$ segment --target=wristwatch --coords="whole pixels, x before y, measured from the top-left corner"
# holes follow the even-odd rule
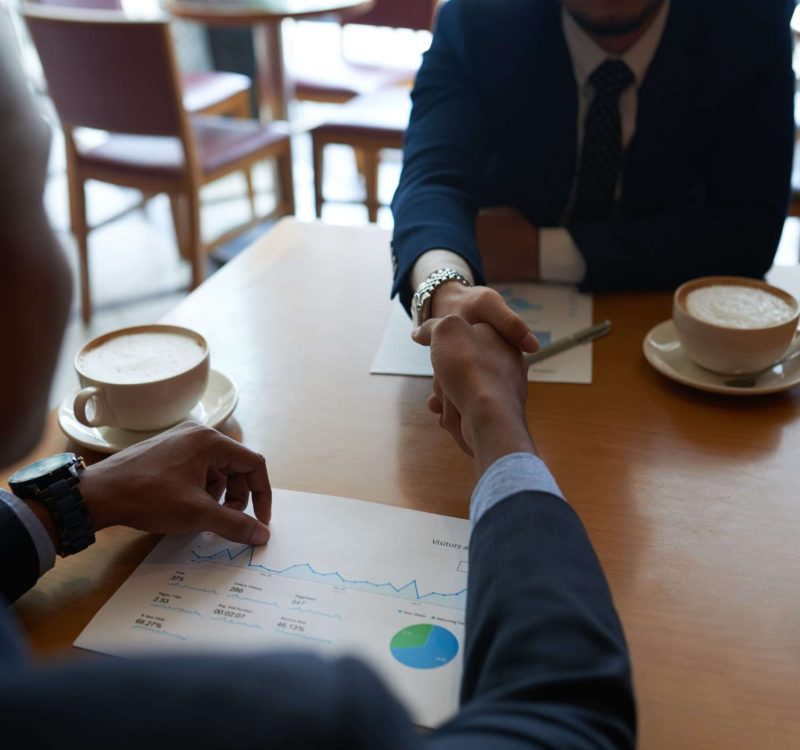
[[[51,517],[59,537],[60,546],[59,555],[66,556],[79,552],[95,542],[94,528],[88,509],[79,490],[80,473],[86,468],[83,458],[68,452],[54,455],[31,464],[12,475],[9,480],[9,487],[17,497],[38,502],[44,506]]]
[[[430,310],[433,292],[444,283],[455,280],[467,287],[473,286],[469,280],[457,271],[449,268],[442,268],[431,273],[418,287],[412,299],[411,314],[414,326],[421,326],[430,316]]]

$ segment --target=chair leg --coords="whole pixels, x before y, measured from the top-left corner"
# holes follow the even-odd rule
[[[91,293],[89,273],[88,242],[88,227],[86,217],[85,185],[82,178],[76,173],[76,169],[68,163],[68,181],[71,228],[78,248],[81,303],[81,315],[84,323],[89,323],[92,315]]]
[[[378,161],[378,150],[373,148],[361,148],[363,159],[364,170],[366,185],[366,202],[368,213],[368,218],[370,222],[377,222],[377,215],[379,206],[377,193]]]
[[[313,173],[314,181],[315,207],[316,217],[321,218],[323,200],[324,162],[324,143],[312,132]]]
[[[368,170],[368,164],[367,166],[368,157],[367,153],[368,149],[355,146],[353,146],[357,171],[359,175],[362,175],[366,177]]]
[[[252,167],[250,166],[243,170],[243,172],[247,186],[247,191],[251,212],[251,216],[254,220],[257,216],[255,193],[253,178]]]
[[[191,260],[191,247],[188,240],[188,222],[187,197],[183,194],[170,194],[169,196],[177,246],[180,254],[184,259]]]
[[[242,119],[251,119],[252,116],[250,98],[250,92],[246,91],[238,96],[235,102],[233,116]]]
[[[291,147],[288,145],[285,152],[276,157],[278,178],[278,186],[279,190],[278,205],[282,207],[282,215],[295,215],[295,204],[293,180],[292,161]]]
[[[191,289],[197,288],[205,279],[205,250],[202,242],[200,216],[200,199],[198,191],[193,191],[189,194],[184,196],[187,204],[187,244],[191,254],[190,258],[192,269]]]

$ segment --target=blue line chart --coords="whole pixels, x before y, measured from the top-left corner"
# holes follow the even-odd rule
[[[273,607],[279,607],[278,602],[274,601],[261,600],[246,596],[243,596],[239,594],[226,594],[226,598],[237,599],[250,602]]]
[[[183,612],[187,614],[195,615],[201,617],[203,616],[199,611],[195,610],[190,610],[182,607],[174,606],[169,605],[161,603],[152,604],[153,607],[163,608],[165,609]]]
[[[235,620],[222,616],[218,617],[212,617],[209,619],[213,620],[225,622],[227,624],[251,628],[255,629],[264,630],[260,625],[251,623],[243,622]]]
[[[461,610],[465,609],[467,587],[451,592],[442,592],[432,591],[421,594],[416,578],[398,586],[391,582],[375,582],[365,579],[348,579],[336,571],[327,572],[315,570],[310,563],[299,563],[276,569],[253,561],[255,551],[253,545],[246,545],[234,553],[230,547],[225,547],[207,555],[200,554],[195,550],[191,551],[193,560],[200,562],[217,562],[221,559],[226,559],[232,563],[238,560],[245,561],[237,563],[237,567],[254,569],[302,580],[329,583],[333,580],[338,585],[348,588],[396,597],[401,599],[433,603]]]
[[[184,641],[188,639],[188,636],[184,636],[164,630],[156,629],[149,627],[133,624],[131,629],[136,629],[144,631],[153,634],[159,635],[166,636]]]
[[[172,582],[167,585],[171,586],[197,591],[205,593],[210,593],[217,594],[216,589],[208,588],[198,587],[182,583]]]
[[[276,629],[274,632],[281,635],[298,638],[323,643],[329,645],[333,645],[334,641],[332,640],[314,637],[295,632],[290,632],[282,630]]]
[[[328,613],[304,608],[295,606],[293,607],[289,607],[290,610],[297,611],[303,613],[321,616],[323,617],[342,620],[342,615],[333,613]]]

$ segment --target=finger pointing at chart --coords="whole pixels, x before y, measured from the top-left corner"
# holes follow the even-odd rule
[[[233,541],[252,544],[264,544],[269,538],[272,496],[264,457],[214,430],[192,423],[185,423],[138,444],[88,468],[81,477],[81,488],[96,530],[118,524],[158,533],[180,533],[208,530],[218,533]],[[256,518],[243,512],[251,498]],[[224,504],[218,503],[224,494]]]

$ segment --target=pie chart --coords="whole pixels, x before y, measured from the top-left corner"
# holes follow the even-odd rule
[[[432,669],[444,666],[451,661],[458,653],[458,640],[450,631],[443,627],[431,624],[416,624],[404,628],[396,633],[391,640],[390,649],[395,659],[407,667],[418,669]]]

